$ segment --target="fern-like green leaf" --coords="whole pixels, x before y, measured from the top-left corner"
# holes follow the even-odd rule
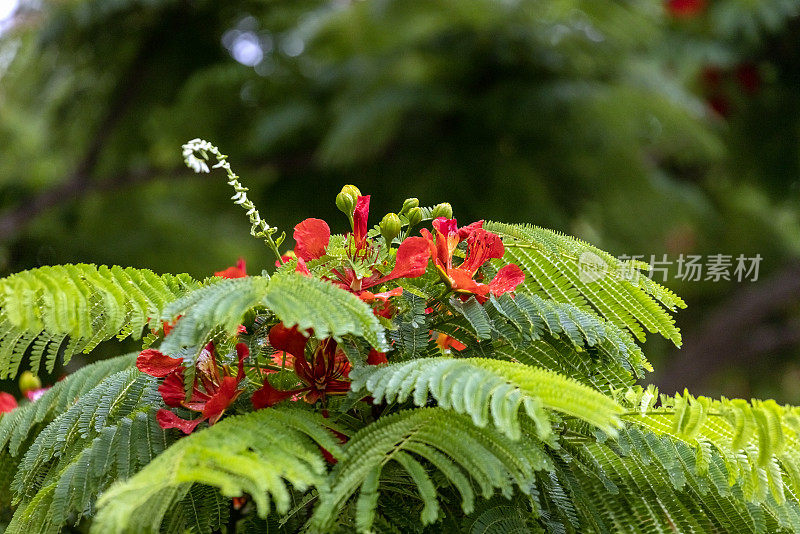
[[[164,308],[161,318],[166,321],[173,321],[176,317],[181,316],[180,320],[176,322],[172,331],[161,344],[160,350],[167,354],[178,355],[184,347],[202,347],[216,334],[220,331],[228,335],[235,334],[245,313],[252,308],[260,304],[266,293],[269,279],[261,276],[252,276],[233,279],[225,279],[195,290],[176,300]]]
[[[156,380],[134,368],[128,368],[107,376],[94,387],[82,394],[79,399],[41,431],[26,452],[19,465],[12,486],[18,506],[8,532],[56,531],[66,524],[93,514],[95,497],[114,480],[127,478],[165,449],[171,439],[155,422],[155,409],[161,402]],[[67,386],[44,401],[51,406],[72,387]],[[96,377],[98,370],[84,374]],[[28,409],[35,413],[37,402]],[[98,365],[98,369],[113,367]]]
[[[296,274],[289,274],[273,277],[262,302],[269,309],[287,326],[297,325],[301,329],[313,329],[316,337],[321,338],[331,336],[337,339],[344,335],[349,334],[364,338],[375,348],[386,350],[384,330],[368,305],[352,294],[339,288],[328,282]]]
[[[279,513],[285,513],[291,504],[286,482],[301,490],[314,487],[324,490],[327,484],[325,462],[319,448],[323,447],[336,457],[341,456],[341,448],[334,435],[325,428],[332,424],[319,415],[292,407],[280,407],[228,418],[207,429],[178,441],[131,479],[113,487],[103,494],[98,504],[99,510],[91,530],[96,533],[158,531],[167,512],[174,504],[185,497],[193,483],[217,487],[223,496],[236,497],[247,492],[256,504],[260,516],[265,517],[270,512],[270,496]]]
[[[392,460],[399,465],[416,488],[424,505],[419,519],[425,524],[433,522],[438,516],[437,489],[430,476],[430,467],[426,470],[420,462],[424,462],[444,475],[445,484],[452,484],[462,496],[462,509],[467,513],[473,511],[474,494],[470,480],[478,486],[485,498],[491,496],[496,488],[509,497],[512,493],[515,485],[523,492],[528,492],[536,470],[550,469],[549,461],[540,444],[527,437],[519,441],[513,441],[494,431],[474,426],[468,417],[439,408],[420,408],[401,412],[381,419],[357,432],[346,445],[344,453],[334,469],[329,491],[321,494],[320,501],[311,520],[312,531],[325,532],[331,530],[338,514],[350,497],[360,488],[365,495],[358,498],[358,525],[362,531],[369,531],[368,507],[375,499],[377,474]],[[391,490],[391,484],[381,485],[381,494]]]
[[[51,372],[60,354],[67,363],[74,353],[91,351],[97,344],[114,336],[139,338],[145,325],[152,319],[159,318],[165,305],[199,284],[187,275],[156,275],[150,270],[77,264],[39,268],[21,272],[0,280],[0,378],[15,376],[25,355],[29,353],[30,367],[36,374],[43,364]]]
[[[612,434],[619,423],[619,414],[622,410],[612,399],[593,389],[549,370],[532,368],[518,363],[478,358],[452,359],[438,357],[422,359],[376,367],[368,366],[355,369],[350,374],[353,390],[364,388],[372,394],[376,402],[404,401],[412,395],[416,405],[425,406],[429,394],[438,402],[439,406],[470,415],[475,424],[482,427],[488,423],[490,413],[497,428],[513,439],[519,439],[520,433],[518,414],[522,405],[525,412],[536,424],[541,438],[547,438],[551,432],[551,416],[544,410],[551,410],[580,419]]]
[[[617,326],[629,329],[641,342],[645,339],[643,327],[652,332],[658,332],[680,347],[681,337],[672,317],[667,311],[680,307],[685,307],[685,303],[673,293],[642,275],[632,264],[621,262],[609,254],[575,238],[531,225],[512,225],[500,223],[486,223],[486,228],[503,236],[506,249],[502,262],[518,264],[526,273],[525,282],[516,291],[534,293],[587,310],[593,309]],[[588,271],[586,267],[600,268],[599,272]]]
[[[687,392],[670,397],[663,395],[659,398],[653,386],[647,389],[638,388],[627,391],[623,398],[631,409],[623,418],[628,422],[661,436],[666,436],[694,447],[701,458],[710,447],[724,459],[729,483],[741,483],[746,499],[761,503],[769,490],[777,503],[784,503],[787,486],[795,495],[800,495],[800,479],[796,478],[800,469],[800,407],[780,406],[772,400],[747,402],[740,399],[713,400],[705,397],[694,397]],[[656,401],[660,401],[659,407],[654,407]]]
[[[748,501],[743,484],[727,481],[725,459],[712,448],[706,448],[702,456],[685,443],[665,435],[659,437],[652,432],[632,426],[623,429],[615,440],[599,443],[593,440],[567,441],[559,452],[554,475],[560,480],[575,508],[578,524],[574,527],[580,532],[619,532],[648,533],[697,532],[704,533],[733,532],[797,532],[800,527],[800,510],[795,499],[779,503],[769,493],[758,503]],[[543,494],[545,501],[554,499],[546,490]]]

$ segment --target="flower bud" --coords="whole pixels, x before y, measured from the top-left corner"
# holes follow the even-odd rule
[[[30,391],[36,390],[41,388],[42,384],[39,378],[30,371],[26,371],[21,374],[19,381],[19,385],[20,391],[24,394]]]
[[[418,207],[420,201],[416,198],[409,198],[404,201],[400,214],[406,214],[409,210],[413,208]]]
[[[381,234],[387,242],[387,247],[392,241],[392,240],[400,234],[402,227],[402,223],[398,215],[394,213],[389,213],[384,216],[379,225]]]
[[[342,191],[336,197],[336,205],[338,209],[350,217],[352,217],[355,205],[355,198]]]
[[[414,226],[420,223],[422,219],[423,215],[421,210],[418,206],[410,209],[407,215],[408,220],[409,228]]]
[[[448,203],[444,202],[446,203],[441,203],[433,207],[431,215],[435,219],[441,217],[443,217],[447,219],[451,219],[453,214],[452,206]]]
[[[358,188],[354,185],[349,184],[342,187],[341,193],[344,193],[353,198],[354,200],[363,195]]]

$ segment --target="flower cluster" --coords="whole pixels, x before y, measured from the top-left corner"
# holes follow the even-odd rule
[[[244,377],[244,360],[249,354],[249,348],[243,343],[237,343],[238,369],[235,377],[227,366],[222,366],[221,374],[213,341],[201,351],[196,367],[196,373],[190,396],[187,401],[184,389],[185,373],[186,369],[181,359],[173,358],[153,349],[148,349],[141,352],[137,359],[137,368],[148,375],[165,379],[158,388],[166,406],[183,407],[191,411],[199,412],[201,416],[195,419],[183,419],[168,409],[160,409],[157,413],[157,420],[162,428],[178,428],[188,435],[203,421],[208,420],[211,425],[219,420],[225,411],[244,390],[238,388]]]
[[[400,214],[388,214],[382,219],[378,232],[370,233],[368,224],[370,196],[361,194],[355,186],[346,186],[337,197],[337,206],[347,215],[352,231],[345,238],[344,245],[331,249],[331,229],[323,219],[307,218],[294,227],[295,249],[281,258],[277,265],[294,262],[294,271],[304,276],[315,276],[353,294],[372,306],[375,314],[387,320],[394,318],[396,309],[390,300],[404,293],[398,281],[428,275],[427,285],[443,282],[442,291],[428,302],[427,313],[449,313],[439,300],[451,295],[464,300],[472,298],[483,304],[493,295],[500,295],[514,290],[525,279],[522,270],[515,264],[502,265],[490,280],[485,281],[483,268],[490,260],[503,258],[505,248],[499,236],[483,228],[483,220],[459,228],[448,203],[433,209],[432,232],[423,228],[418,236],[409,236],[413,226],[420,223],[423,217],[416,198],[407,200]],[[166,406],[198,413],[199,417],[186,419],[169,409],[158,410],[157,419],[162,428],[177,428],[189,434],[204,420],[213,425],[248,387],[245,363],[255,368],[249,378],[257,381],[250,400],[254,409],[267,408],[288,400],[322,404],[324,415],[329,397],[346,394],[350,389],[350,362],[337,341],[331,338],[316,339],[312,329],[304,330],[279,322],[269,325],[268,335],[260,337],[259,344],[267,344],[276,352],[265,363],[259,364],[257,355],[251,362],[247,343],[236,343],[237,372],[218,362],[215,343],[210,343],[200,352],[191,389],[186,389],[186,368],[182,359],[174,358],[155,349],[141,351],[136,366],[143,372],[163,380],[158,389]],[[285,389],[276,388],[268,379],[279,370],[293,371],[295,384]],[[445,334],[431,332],[442,351],[467,349],[464,344]],[[245,261],[241,258],[236,265],[214,274],[224,278],[247,277]],[[365,359],[370,366],[388,363],[387,354],[371,348]],[[168,336],[179,317],[171,323],[164,323],[163,334]],[[242,326],[238,335],[247,334],[248,329]]]

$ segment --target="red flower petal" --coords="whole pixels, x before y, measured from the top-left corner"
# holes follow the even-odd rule
[[[214,275],[219,277],[231,279],[236,278],[246,277],[246,264],[244,258],[239,258],[236,266],[228,268],[222,271],[215,272]]]
[[[455,291],[461,293],[479,293],[479,284],[472,278],[474,273],[469,272],[459,268],[447,270],[447,274],[451,283],[451,288]]]
[[[289,328],[285,327],[281,322],[270,329],[269,336],[270,345],[278,351],[284,351],[298,358],[304,358],[304,352],[308,339],[298,330],[296,326]]]
[[[171,322],[165,321],[162,322],[164,335],[169,335],[169,334],[174,328],[178,321],[182,316],[183,315],[179,315],[172,321]]]
[[[6,392],[0,392],[0,413],[6,413],[10,412],[16,408],[18,404],[15,398],[10,394]]]
[[[320,258],[324,255],[329,243],[330,235],[330,229],[327,223],[321,219],[309,218],[302,221],[295,226],[293,236],[296,242],[295,252],[298,258],[307,261]]]
[[[388,363],[385,353],[379,352],[374,349],[371,349],[367,357],[367,364],[372,365],[377,365],[381,364]]]
[[[356,204],[353,215],[353,221],[354,225],[353,230],[353,234],[356,247],[356,250],[360,250],[365,247],[368,227],[368,217],[369,211],[370,195],[366,195],[357,197]]]
[[[241,381],[244,377],[244,361],[250,354],[249,347],[244,343],[237,343],[236,348],[237,355],[238,359],[237,371],[237,381]]]
[[[413,278],[421,276],[425,273],[430,255],[430,248],[425,238],[421,237],[411,237],[404,240],[400,245],[397,251],[395,267],[388,275],[378,280],[376,283],[381,283],[399,278]]]
[[[224,377],[222,383],[217,391],[207,402],[203,408],[202,413],[203,417],[209,419],[209,424],[213,424],[217,422],[224,412],[227,407],[236,399],[242,390],[237,390],[239,380],[233,377]]]
[[[447,219],[443,217],[432,220],[432,225],[435,231],[436,235],[434,262],[448,269],[452,267],[452,256],[455,249],[461,240],[460,238],[456,219]]]
[[[142,372],[154,377],[164,377],[182,367],[182,360],[170,357],[154,349],[145,349],[138,355],[136,363],[137,368]]]
[[[306,265],[305,261],[301,258],[297,258],[297,264],[295,270],[295,272],[306,276],[311,276],[311,274],[309,270]]]
[[[368,303],[371,303],[378,300],[384,303],[391,297],[401,296],[403,292],[403,287],[398,287],[391,290],[379,293],[372,293],[368,291],[363,291],[358,295],[361,300]]]
[[[437,337],[436,344],[443,350],[447,350],[451,348],[457,351],[463,351],[466,347],[465,345],[456,339],[448,335],[443,333],[439,333]]]
[[[185,398],[184,385],[182,372],[176,371],[166,376],[165,380],[160,385],[158,389],[161,394],[164,401],[167,406],[176,407],[181,406]]]
[[[738,66],[735,73],[737,81],[746,93],[752,95],[758,92],[762,81],[758,68],[754,63],[743,63]]]
[[[478,229],[482,229],[482,226],[484,221],[480,220],[472,223],[464,227],[458,229],[459,238],[462,241],[470,237],[474,231]]]
[[[513,290],[525,280],[525,273],[515,264],[510,264],[501,268],[489,284],[489,291],[493,294],[498,296],[502,294]]]
[[[265,379],[263,386],[253,394],[251,401],[255,409],[260,409],[273,406],[285,400],[294,395],[308,390],[308,388],[303,388],[299,389],[282,391],[275,388]]]
[[[324,458],[328,463],[333,464],[337,464],[338,460],[332,456],[330,452],[324,448],[320,446],[318,446]]]
[[[478,269],[490,259],[503,257],[504,252],[504,246],[500,237],[495,234],[480,228],[473,231],[467,242],[468,247],[467,256],[463,263],[458,268],[470,272],[473,276]]]
[[[156,415],[156,419],[160,427],[163,429],[177,428],[186,434],[191,434],[204,418],[200,418],[193,420],[186,420],[179,417],[171,411],[164,409],[160,409]]]

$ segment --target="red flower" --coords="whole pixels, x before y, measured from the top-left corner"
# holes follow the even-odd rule
[[[261,388],[254,393],[252,400],[254,408],[258,409],[272,406],[291,397],[303,394],[307,402],[314,403],[319,399],[324,399],[326,395],[346,394],[351,384],[348,379],[350,365],[346,357],[335,341],[329,338],[321,341],[311,358],[311,363],[305,358],[305,350],[309,339],[296,328],[286,328],[282,323],[271,328],[269,335],[270,344],[280,352],[273,357],[273,361],[284,362],[292,367],[305,386],[290,390],[277,390],[266,380]],[[388,363],[385,354],[372,349],[367,357],[367,364],[374,365]]]
[[[414,278],[424,274],[428,264],[429,252],[427,242],[421,237],[411,237],[404,240],[396,251],[395,266],[389,274],[383,276],[377,268],[373,267],[369,276],[361,278],[353,267],[346,266],[331,270],[331,276],[323,277],[338,286],[357,295],[366,302],[370,303],[377,300],[385,303],[388,298],[402,294],[402,288],[376,294],[366,290],[370,288],[398,278]],[[295,251],[298,258],[297,272],[310,275],[305,262],[322,257],[329,243],[330,237],[330,229],[324,221],[317,219],[307,219],[295,226],[294,238],[297,243]],[[354,233],[355,250],[353,256],[358,255],[367,256],[371,249],[367,242],[367,224],[370,196],[359,196],[354,211]]]
[[[667,0],[666,7],[670,15],[677,18],[692,18],[698,15],[704,11],[706,7],[706,0]]]
[[[720,94],[716,94],[708,98],[708,105],[715,113],[724,118],[729,117],[731,113],[731,105],[729,100],[724,96]]]
[[[296,327],[290,329],[279,323],[270,330],[269,339],[272,347],[285,353],[292,356],[291,360],[296,374],[306,386],[291,390],[276,390],[266,379],[263,386],[252,397],[253,406],[257,409],[272,406],[290,397],[304,393],[306,402],[313,403],[329,394],[345,394],[349,389],[350,382],[345,380],[349,373],[350,365],[343,353],[339,350],[336,342],[331,339],[322,340],[317,348],[310,364],[305,357],[305,350],[308,340]]]
[[[366,360],[368,365],[377,365],[381,364],[388,363],[385,353],[379,352],[374,349],[371,349],[368,355]]]
[[[137,369],[154,377],[165,377],[158,389],[166,405],[172,407],[182,406],[192,411],[200,412],[201,418],[190,420],[183,419],[167,409],[160,409],[155,417],[162,428],[177,428],[189,435],[201,421],[208,420],[211,426],[220,419],[227,407],[233,403],[243,390],[238,389],[238,385],[244,378],[243,360],[250,354],[247,345],[240,343],[236,345],[238,360],[238,371],[235,377],[228,368],[224,366],[222,376],[217,365],[213,341],[203,349],[198,360],[196,378],[189,401],[185,401],[184,386],[184,367],[180,359],[172,358],[154,349],[148,349],[140,353],[137,359]]]
[[[714,90],[720,87],[725,74],[720,67],[713,65],[706,65],[701,72],[701,78],[704,84],[710,89]]]
[[[6,413],[10,412],[15,409],[18,405],[16,400],[11,394],[4,392],[0,392],[0,413]]]
[[[231,279],[236,278],[246,277],[246,264],[244,258],[239,258],[237,262],[236,266],[229,267],[222,271],[215,272],[214,275],[219,277]]]
[[[453,291],[463,296],[474,295],[481,302],[485,302],[489,293],[499,295],[515,289],[524,279],[524,273],[516,264],[510,264],[502,267],[488,285],[477,282],[473,279],[479,268],[491,259],[503,257],[504,247],[500,237],[482,228],[482,221],[458,229],[455,219],[436,218],[433,222],[436,238],[426,229],[420,230],[429,245],[434,264],[442,279]],[[460,241],[467,240],[467,254],[465,260],[457,267],[453,266],[453,253]]]
[[[333,277],[331,281],[336,285],[355,294],[367,302],[373,302],[376,298],[384,301],[389,297],[399,295],[402,291],[393,290],[389,292],[374,294],[365,290],[370,288],[398,278],[414,278],[424,275],[428,263],[429,251],[427,243],[422,237],[409,237],[402,242],[397,250],[394,267],[389,274],[383,275],[374,267],[370,276],[362,278],[358,277],[354,269],[347,267],[332,270]]]

